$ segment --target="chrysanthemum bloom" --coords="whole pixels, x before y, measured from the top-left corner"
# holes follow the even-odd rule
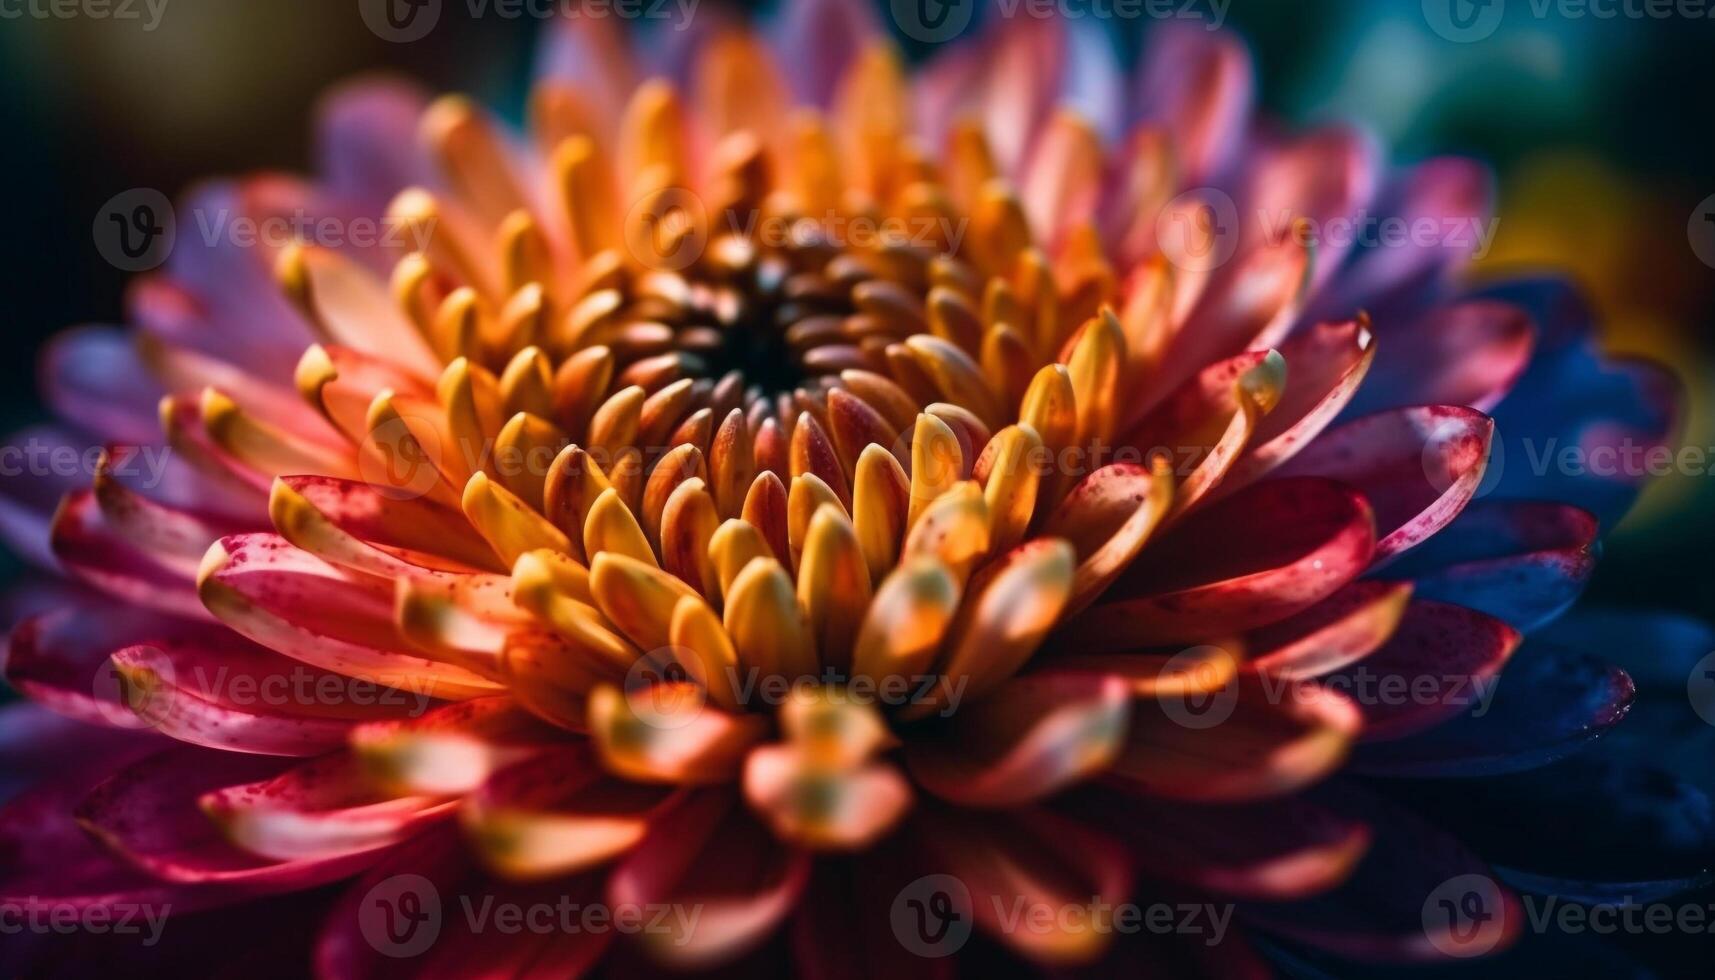
[[[1095,34],[1021,18],[910,73],[881,36],[844,2],[793,6],[775,43],[705,19],[682,49],[639,56],[591,20],[554,32],[521,136],[462,98],[428,102],[397,82],[355,85],[327,105],[319,183],[268,177],[203,189],[181,212],[387,218],[397,237],[371,248],[183,242],[168,271],[135,284],[132,330],[83,329],[49,353],[47,390],[70,427],[17,443],[108,444],[91,487],[16,480],[0,517],[22,552],[69,579],[19,595],[6,676],[25,696],[110,734],[14,710],[7,738],[51,772],[0,814],[5,902],[79,911],[172,906],[163,949],[214,957],[236,932],[263,951],[310,948],[322,973],[577,974],[601,962],[795,967],[813,975],[947,969],[946,952],[983,961],[1247,974],[1265,970],[1259,948],[1392,960],[1484,952],[1509,940],[1521,916],[1480,862],[1418,818],[1333,773],[1445,778],[1506,772],[1562,757],[1621,718],[1633,693],[1627,677],[1553,651],[1533,659],[1524,691],[1492,686],[1522,636],[1569,605],[1588,573],[1598,528],[1629,504],[1636,480],[1489,472],[1497,405],[1531,438],[1591,449],[1667,438],[1669,386],[1648,366],[1600,366],[1563,290],[1541,283],[1462,293],[1456,276],[1476,238],[1350,246],[1320,231],[1360,213],[1459,229],[1487,213],[1482,171],[1453,159],[1388,172],[1370,142],[1341,128],[1290,138],[1251,128],[1247,57],[1220,34],[1163,32],[1135,83],[1117,74]],[[482,909],[606,908],[614,926],[508,925]],[[1101,912],[1128,903],[1185,910],[1166,931]],[[48,970],[80,964],[63,942],[27,935]]]

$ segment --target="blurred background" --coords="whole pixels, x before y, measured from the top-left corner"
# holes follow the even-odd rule
[[[1677,368],[1692,396],[1682,441],[1715,447],[1715,338],[1708,328],[1715,305],[1715,270],[1699,261],[1688,240],[1687,224],[1715,189],[1708,93],[1715,18],[1641,18],[1638,0],[1596,0],[1575,17],[1545,0],[1514,0],[1487,36],[1469,43],[1453,42],[1431,27],[1436,0],[1193,0],[1193,7],[1246,35],[1255,49],[1262,109],[1295,125],[1330,117],[1361,119],[1394,146],[1398,160],[1456,151],[1489,161],[1499,176],[1500,229],[1486,268],[1561,266],[1576,271],[1605,313],[1604,334],[1612,350],[1650,353]],[[7,358],[0,362],[0,419],[9,429],[43,416],[33,390],[34,353],[44,338],[67,325],[115,320],[126,275],[100,258],[90,229],[102,202],[129,188],[151,187],[175,196],[199,176],[264,169],[303,171],[310,163],[309,120],[320,91],[355,73],[384,70],[414,75],[433,89],[466,91],[505,109],[521,105],[538,21],[472,13],[478,4],[450,0],[428,38],[393,44],[366,28],[357,0],[168,0],[110,0],[133,6],[137,20],[34,17],[48,0],[0,0],[0,170],[10,216],[0,246]],[[1610,540],[1591,595],[1610,602],[1715,614],[1715,576],[1704,572],[1715,537],[1715,477],[1680,475],[1659,481]],[[1149,20],[1113,21],[1115,44],[1129,58]],[[1679,12],[1715,10],[1715,4],[1687,3]]]

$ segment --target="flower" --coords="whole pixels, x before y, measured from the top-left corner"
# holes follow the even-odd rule
[[[1606,366],[1571,319],[1571,293],[1539,282],[1466,293],[1457,274],[1474,241],[1370,242],[1334,231],[1376,202],[1405,227],[1476,227],[1487,203],[1482,170],[1454,159],[1385,172],[1376,146],[1344,128],[1276,138],[1250,128],[1247,56],[1225,35],[1162,31],[1132,99],[1085,29],[1060,22],[1008,21],[914,75],[862,15],[838,3],[800,3],[776,44],[722,25],[648,81],[625,41],[599,22],[569,21],[552,36],[522,141],[473,103],[378,81],[340,91],[326,107],[321,181],[258,178],[193,194],[191,210],[380,219],[395,241],[192,246],[131,294],[134,331],[75,331],[50,352],[46,384],[72,444],[102,440],[92,487],[29,481],[8,496],[3,530],[69,582],[21,594],[6,676],[23,694],[104,734],[13,711],[24,745],[72,744],[62,768],[0,812],[11,861],[0,896],[36,907],[285,908],[320,922],[313,964],[326,975],[363,974],[397,957],[414,969],[573,972],[638,956],[691,968],[792,958],[805,971],[924,966],[940,955],[1114,968],[1167,958],[1223,974],[1254,967],[1258,948],[1241,935],[1134,936],[1100,912],[1144,900],[1240,902],[1242,934],[1371,959],[1466,955],[1511,941],[1520,911],[1479,860],[1401,807],[1333,774],[1475,776],[1558,759],[1621,720],[1634,692],[1623,671],[1569,673],[1556,697],[1514,695],[1495,726],[1486,692],[1529,631],[1567,607],[1589,573],[1597,532],[1631,501],[1636,479],[1552,480],[1495,468],[1496,412],[1511,439],[1574,433],[1584,449],[1668,439],[1670,386],[1648,365]],[[522,907],[604,907],[611,925],[514,929],[424,908],[454,896]],[[620,928],[618,909],[664,912]]]

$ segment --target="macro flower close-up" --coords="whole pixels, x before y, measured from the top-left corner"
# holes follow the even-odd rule
[[[1160,15],[1128,43],[1066,5],[794,0],[748,12],[705,6],[542,5],[526,94],[506,105],[372,72],[334,86],[313,110],[313,166],[122,194],[92,229],[102,255],[130,276],[115,326],[72,327],[42,348],[39,396],[54,415],[6,440],[0,536],[20,562],[5,598],[4,677],[18,699],[0,711],[0,973],[73,977],[132,963],[145,975],[393,976],[784,975],[1362,976],[1399,968],[1620,973],[1632,951],[1538,918],[1650,906],[1709,886],[1715,822],[1698,773],[1671,771],[1697,744],[1698,659],[1715,649],[1700,624],[1581,599],[1609,539],[1650,481],[1684,461],[1684,375],[1645,357],[1606,352],[1597,307],[1568,274],[1495,274],[1497,180],[1485,163],[1455,155],[1393,153],[1372,126],[1284,120],[1261,110],[1251,43],[1238,30]],[[390,1],[341,12],[385,44],[412,44],[441,5]]]

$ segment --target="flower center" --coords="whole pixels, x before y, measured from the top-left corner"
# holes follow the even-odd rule
[[[632,275],[620,317],[640,343],[631,352],[639,358],[668,358],[685,375],[740,386],[746,410],[804,388],[824,389],[848,369],[889,374],[889,348],[927,329],[925,309],[932,263],[953,261],[931,243],[910,243],[899,230],[878,228],[861,241],[847,240],[857,232],[849,220],[822,220],[735,204],[708,214],[683,189],[669,189],[634,211],[627,244],[644,269]]]

